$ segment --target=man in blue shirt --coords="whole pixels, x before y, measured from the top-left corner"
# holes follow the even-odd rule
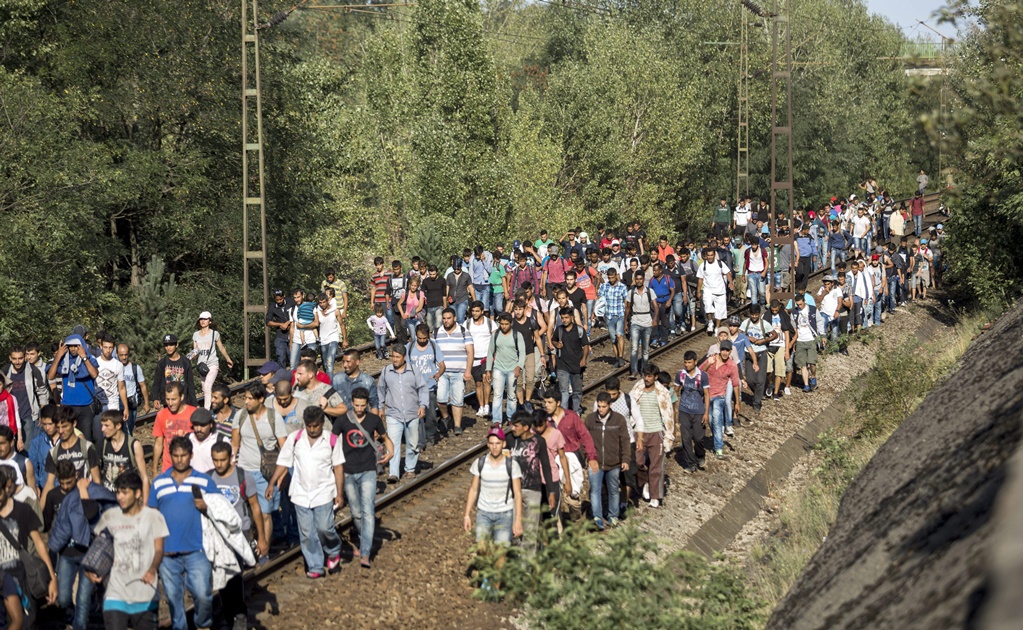
[[[361,352],[354,348],[348,348],[342,356],[343,373],[335,373],[332,379],[332,385],[334,389],[340,396],[347,408],[351,409],[352,405],[351,393],[357,388],[362,387],[369,391],[369,412],[375,415],[379,414],[379,399],[377,395],[376,382],[373,377],[361,370]]]
[[[193,449],[191,441],[187,437],[179,436],[171,441],[170,448],[172,467],[154,479],[148,502],[149,507],[158,509],[165,519],[170,533],[164,541],[164,558],[159,568],[174,630],[188,629],[184,603],[184,589],[188,589],[193,599],[195,608],[194,621],[197,628],[210,628],[212,621],[212,568],[203,547],[201,514],[207,509],[199,491],[219,494],[219,488],[208,475],[191,468]]]
[[[47,372],[47,378],[53,380],[60,377],[62,381],[62,390],[61,405],[73,408],[76,419],[76,426],[83,434],[87,441],[93,441],[92,426],[95,414],[92,408],[95,398],[95,380],[98,375],[98,361],[88,353],[84,338],[76,333],[66,338],[59,348]]]
[[[795,281],[795,285],[805,285],[808,277],[816,266],[817,254],[816,244],[809,234],[809,225],[804,223],[801,229],[801,233],[796,239],[796,245],[799,257],[797,265]]]

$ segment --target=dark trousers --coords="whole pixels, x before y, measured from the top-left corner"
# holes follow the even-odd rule
[[[630,454],[628,462],[629,466],[627,470],[622,471],[620,481],[622,489],[621,494],[624,498],[622,503],[623,508],[627,506],[629,501],[638,506],[639,490],[637,483],[636,448],[634,440],[630,445]]]
[[[224,619],[229,623],[238,615],[247,615],[247,607],[245,603],[243,574],[238,573],[228,580],[223,589],[220,590],[219,595],[221,599],[222,611]]]
[[[681,457],[681,466],[686,469],[693,469],[697,467],[698,460],[702,460],[705,456],[703,414],[692,414],[679,411],[678,418],[681,431],[682,448]]]
[[[68,406],[73,410],[76,420],[76,427],[80,430],[87,441],[95,443],[93,439],[93,421],[96,415],[93,411],[90,405],[84,405],[82,406]]]
[[[429,390],[429,403],[426,409],[425,416],[421,422],[420,439],[420,449],[438,440],[440,436],[437,415],[437,392],[435,388]],[[444,432],[446,435],[446,426]]]
[[[796,270],[795,285],[798,286],[803,286],[809,276],[812,272],[812,256],[799,257]]]
[[[753,390],[754,396],[753,404],[755,408],[761,405],[763,399],[767,377],[768,350],[758,353],[747,349],[746,356],[745,374],[747,382]],[[754,372],[753,367],[753,361],[757,362],[758,370]]]
[[[278,364],[283,367],[289,367],[290,349],[290,344],[287,336],[275,336],[274,342],[274,346]]]

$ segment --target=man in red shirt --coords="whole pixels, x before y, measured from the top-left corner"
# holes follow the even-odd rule
[[[734,402],[733,412],[736,416],[740,414],[741,391],[738,367],[731,358],[732,342],[727,339],[719,343],[719,352],[715,355],[709,356],[700,366],[708,376],[709,386],[711,426],[715,453],[717,459],[724,459],[723,446],[723,432],[727,410],[727,385],[730,380],[733,386]]]
[[[910,208],[914,226],[915,235],[919,238],[922,233],[922,225],[924,210],[924,200],[921,192],[919,190],[910,201]]]
[[[155,440],[153,455],[153,466],[152,479],[172,467],[170,448],[164,448],[174,437],[185,436],[192,432],[191,415],[196,407],[184,403],[185,388],[181,382],[172,382],[167,384],[165,394],[166,406],[158,412],[154,422],[153,433]]]
[[[542,394],[545,410],[549,419],[549,423],[557,429],[565,439],[565,455],[572,454],[578,457],[584,468],[588,467],[590,472],[594,474],[599,470],[595,445],[592,437],[579,415],[574,410],[562,408],[561,395],[559,389],[551,387],[544,390]],[[562,501],[567,508],[570,519],[577,521],[582,518],[581,503],[578,493],[578,489],[574,488],[573,496],[563,496]]]

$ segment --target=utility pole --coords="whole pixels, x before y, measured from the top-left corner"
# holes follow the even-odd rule
[[[744,9],[741,13],[741,31],[739,61],[737,132],[737,167],[735,200],[737,206],[741,194],[749,196],[749,14]]]
[[[771,177],[771,214],[770,227],[774,242],[771,248],[771,270],[768,297],[780,299],[784,304],[793,294],[793,287],[796,252],[792,250],[789,287],[775,287],[774,276],[776,249],[787,245],[794,248],[794,240],[792,235],[794,206],[793,170],[792,101],[792,68],[790,26],[790,0],[774,0],[772,35],[771,96],[772,104]],[[785,236],[778,235],[778,220],[780,214],[789,230]]]
[[[241,64],[242,76],[242,163],[243,241],[243,308],[244,378],[248,378],[250,367],[259,367],[269,360],[269,331],[263,319],[269,300],[266,237],[267,232],[265,192],[263,138],[259,52],[258,0],[245,0],[241,0],[242,54]],[[250,320],[255,316],[258,327],[264,330],[264,349],[260,354],[250,347]],[[247,10],[251,1],[251,16]]]
[[[938,180],[939,190],[944,189],[946,184],[943,178],[943,133],[946,103],[945,100],[945,85],[947,69],[947,44],[954,43],[955,39],[946,37],[946,36],[922,21],[918,20],[916,21],[929,30],[941,37],[941,76],[939,86],[939,107],[938,130]]]

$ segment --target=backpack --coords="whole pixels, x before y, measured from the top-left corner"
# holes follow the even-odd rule
[[[136,441],[134,437],[126,432],[125,433],[125,444],[128,449],[131,466],[137,472],[139,469],[133,447]],[[105,439],[103,446],[103,451],[101,454],[101,460],[106,451],[107,442]],[[57,447],[55,446],[51,452],[55,451]],[[56,461],[56,457],[53,453],[54,461]],[[218,438],[222,437],[218,432]]]
[[[730,273],[730,267],[719,258],[715,260],[719,269],[722,269],[724,274]],[[704,271],[705,277],[706,275],[707,261],[705,260],[701,262],[701,267]]]
[[[635,305],[634,299],[636,292],[635,287],[633,287],[628,294],[626,302],[634,307]],[[643,312],[638,312],[633,310],[630,315],[644,315],[651,314],[650,310]],[[650,300],[651,305],[656,303],[656,292]],[[648,287],[644,288],[644,292],[653,292]]]
[[[332,449],[336,446],[338,436],[333,433],[328,433],[329,437],[330,445]],[[301,436],[304,432],[304,428],[297,431],[294,436],[293,442],[296,446]],[[244,497],[244,492],[242,494]],[[244,483],[244,481],[241,482]]]
[[[505,501],[507,501],[511,495],[513,490],[512,467],[513,467],[512,458],[510,455],[505,455],[505,464],[508,477],[508,483],[506,493]],[[481,478],[484,464],[485,465],[488,454],[485,454],[480,456],[476,463],[477,463],[477,469]]]
[[[52,446],[50,450],[49,455],[56,465],[58,452],[61,445],[61,442],[60,442]],[[78,439],[81,444],[82,453],[86,456],[87,461],[87,455],[88,447],[94,445],[79,435]],[[136,470],[138,469],[134,459],[134,455],[132,452],[132,464],[136,466]],[[88,469],[86,472],[88,476]]]
[[[521,354],[519,346],[519,334],[512,327],[511,334],[512,334],[516,352],[516,361],[520,358]],[[496,345],[498,336],[492,334],[491,339],[489,354],[494,354],[496,359]]]
[[[466,340],[466,332],[465,328],[462,324],[456,323],[456,325],[460,331],[462,336],[463,344]],[[439,331],[442,327],[438,327],[437,329],[433,331],[433,340],[437,340]]]

